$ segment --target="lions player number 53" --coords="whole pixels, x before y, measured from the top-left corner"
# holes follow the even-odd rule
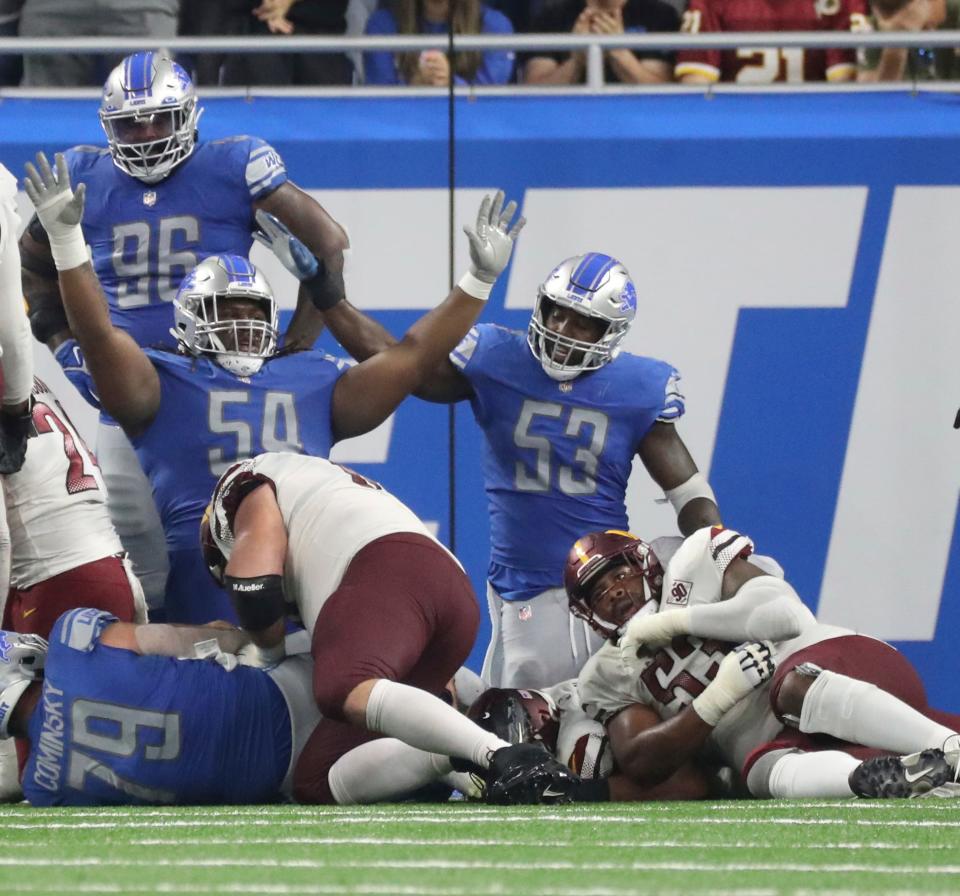
[[[535,471],[532,476],[527,465],[517,460],[515,484],[518,491],[535,492],[548,492],[551,487],[552,449],[550,436],[531,433],[531,427],[536,419],[558,420],[563,428],[562,435],[576,440],[585,428],[589,434],[589,442],[576,450],[573,465],[561,465],[557,470],[557,486],[562,493],[569,495],[587,495],[596,492],[596,474],[599,457],[604,448],[608,427],[608,415],[596,410],[576,407],[568,408],[558,403],[527,400],[523,405],[514,433],[514,441],[518,448],[534,449],[536,453]],[[565,423],[562,418],[567,415]]]

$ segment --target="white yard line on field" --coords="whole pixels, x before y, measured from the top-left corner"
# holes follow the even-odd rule
[[[696,818],[686,817],[653,819],[649,816],[623,815],[570,816],[555,810],[548,813],[515,814],[503,813],[496,818],[444,815],[412,818],[406,814],[376,817],[360,816],[304,818],[277,816],[226,819],[203,817],[184,819],[172,815],[162,821],[141,821],[137,815],[115,815],[116,820],[92,821],[71,821],[69,816],[58,816],[64,820],[53,820],[46,811],[19,814],[16,821],[0,818],[0,827],[4,830],[105,829],[127,830],[131,829],[216,828],[275,827],[279,824],[290,827],[322,826],[328,828],[340,825],[408,825],[412,822],[422,825],[441,825],[448,828],[458,825],[498,824],[517,823],[527,825],[533,822],[556,821],[568,825],[573,822],[589,823],[594,826],[604,825],[625,826],[678,825],[689,828],[698,824],[743,826],[752,825],[843,826],[893,828],[960,828],[960,821],[899,819],[893,820],[873,820],[853,818],[824,819],[820,818]]]
[[[412,870],[469,870],[530,871],[533,866],[528,862],[429,859],[344,861],[312,859],[242,859],[238,858],[120,859],[99,857],[67,858],[49,852],[45,857],[0,857],[0,866],[138,868],[253,868],[294,870],[345,869]],[[913,875],[960,875],[960,865],[880,865],[867,863],[737,862],[695,861],[643,861],[603,862],[545,861],[538,860],[534,866],[538,870],[573,872],[648,871],[705,872],[711,873],[768,871],[794,873]]]

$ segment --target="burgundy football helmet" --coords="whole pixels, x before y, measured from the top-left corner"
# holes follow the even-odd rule
[[[546,694],[534,690],[490,688],[480,695],[471,707],[468,717],[478,725],[511,744],[540,742],[553,754],[556,749],[559,730],[559,713],[556,703]]]
[[[571,613],[583,619],[603,637],[610,640],[615,639],[626,618],[618,620],[606,619],[595,613],[595,606],[602,595],[594,595],[592,586],[602,574],[613,567],[625,565],[642,577],[643,597],[630,593],[634,608],[627,618],[651,602],[659,600],[663,577],[661,564],[647,543],[629,533],[617,530],[587,533],[575,542],[568,556],[564,571],[564,583]]]

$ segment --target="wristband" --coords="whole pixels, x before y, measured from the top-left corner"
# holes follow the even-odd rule
[[[55,238],[50,236],[50,248],[57,271],[65,271],[81,266],[89,261],[89,255],[81,226],[72,227],[65,235]]]
[[[455,285],[470,296],[483,301],[487,300],[495,283],[481,280],[468,270]]]

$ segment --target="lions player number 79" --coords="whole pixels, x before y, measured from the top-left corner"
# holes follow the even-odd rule
[[[77,700],[73,703],[71,717],[73,727],[67,780],[70,787],[83,791],[85,776],[89,774],[101,780],[110,787],[139,799],[150,802],[172,802],[174,796],[159,788],[149,787],[125,779],[99,759],[78,749],[82,747],[122,759],[132,759],[138,751],[140,734],[144,732],[143,755],[146,760],[165,761],[176,760],[180,754],[180,717],[178,713],[166,713],[144,710],[91,700]]]

